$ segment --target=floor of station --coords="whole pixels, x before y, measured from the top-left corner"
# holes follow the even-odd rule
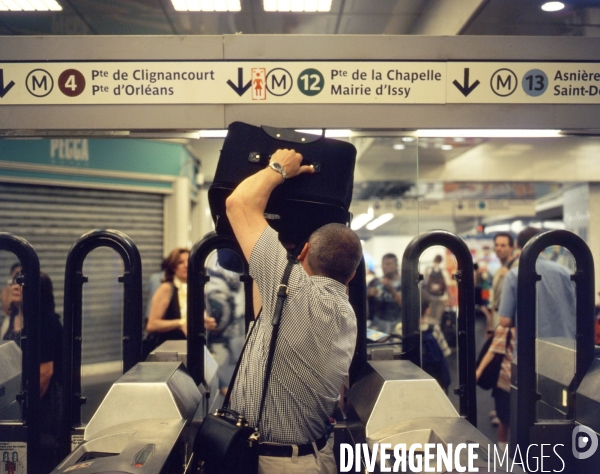
[[[107,393],[113,383],[120,375],[120,373],[104,373],[85,377],[83,380],[83,396],[86,397],[86,402],[82,408],[82,420],[84,423],[89,421]],[[495,444],[497,441],[497,428],[493,426],[489,415],[490,411],[494,410],[494,401],[491,395],[491,391],[485,391],[477,386],[477,401],[478,421],[477,428]],[[482,318],[476,318],[476,355],[485,341],[485,331],[486,333],[485,320]],[[452,377],[452,387],[456,386],[458,380],[457,369],[457,360],[456,349],[453,349],[453,353],[449,356],[448,360]],[[449,389],[448,395],[458,412],[459,408],[459,400],[458,396],[454,394],[452,389]]]

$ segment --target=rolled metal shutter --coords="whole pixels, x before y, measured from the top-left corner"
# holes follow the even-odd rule
[[[80,236],[93,229],[113,229],[126,233],[135,243],[141,253],[144,284],[152,273],[159,271],[163,255],[163,195],[143,193],[4,183],[0,183],[0,231],[13,233],[29,241],[39,255],[41,270],[49,275],[53,281],[56,310],[62,317],[63,305],[65,264],[69,249]],[[112,249],[100,248],[90,253],[84,262],[84,273],[90,280],[84,285],[83,302],[83,364],[117,361],[121,359],[121,348],[123,288],[117,278],[123,273],[121,257]],[[10,252],[0,251],[0,272],[2,287],[9,276],[10,265],[17,260]]]

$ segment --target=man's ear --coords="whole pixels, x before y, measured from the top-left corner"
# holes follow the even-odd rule
[[[297,260],[301,262],[301,261],[305,260],[309,250],[309,244],[310,243],[306,242],[300,253],[297,258]]]

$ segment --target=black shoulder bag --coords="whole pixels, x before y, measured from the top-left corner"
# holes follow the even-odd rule
[[[251,427],[243,416],[229,408],[229,401],[243,356],[252,332],[256,326],[255,322],[247,339],[232,376],[222,408],[205,417],[200,427],[194,443],[194,454],[197,458],[197,462],[204,474],[254,474],[258,472],[259,443],[259,426]],[[272,322],[273,331],[265,370],[265,374],[257,424],[260,424],[269,382],[275,348],[283,306],[288,292],[287,284],[295,261],[292,257],[288,257],[288,263],[277,293],[277,300]]]

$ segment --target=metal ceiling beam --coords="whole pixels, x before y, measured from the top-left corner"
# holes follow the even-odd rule
[[[82,21],[88,28],[92,34],[97,35],[98,33],[97,31],[88,20],[73,3],[71,0],[66,0],[66,2],[69,6]]]
[[[180,34],[177,30],[173,22],[168,13],[167,9],[164,4],[164,1],[170,1],[168,0],[157,0],[163,14],[168,23],[173,34],[176,34],[174,35]]]
[[[433,35],[438,36],[455,35],[459,34],[477,15],[489,2],[489,0],[436,0],[430,7],[424,10],[423,14],[418,21],[413,24],[410,33],[420,35]]]

